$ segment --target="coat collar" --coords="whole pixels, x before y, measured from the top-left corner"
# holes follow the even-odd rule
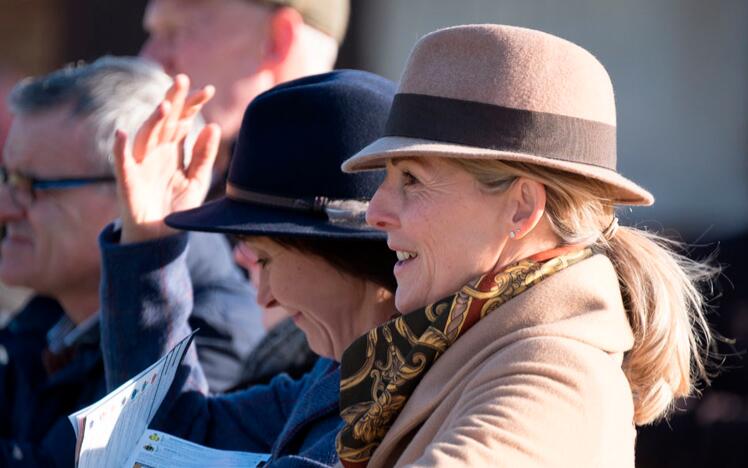
[[[99,332],[99,324],[95,323],[91,328],[87,329],[78,341],[78,348],[72,361],[50,376],[44,386],[44,391],[50,391],[61,385],[68,385],[72,382],[83,382],[90,381],[92,373],[103,373],[103,360],[100,349]]]
[[[323,417],[328,417],[332,414],[337,414],[339,410],[339,390],[340,380],[339,363],[325,358],[321,358],[310,373],[317,374],[316,380],[303,390],[294,406],[294,410],[290,415],[282,433],[278,437],[276,445],[273,450],[273,457],[284,454],[285,448],[294,442],[295,438],[304,433],[304,429],[312,422]]]
[[[623,305],[617,275],[611,262],[604,255],[596,255],[554,275],[511,300],[483,319],[452,345],[423,378],[372,457],[370,466],[379,466],[390,459],[404,437],[423,423],[444,398],[472,371],[488,358],[513,342],[533,336],[558,336],[573,339],[610,353],[623,353],[633,346],[633,337]]]

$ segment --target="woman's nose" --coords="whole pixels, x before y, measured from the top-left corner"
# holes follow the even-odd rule
[[[257,303],[262,307],[266,309],[279,306],[279,304],[272,293],[266,273],[261,270],[256,280],[257,296]]]
[[[377,229],[383,230],[387,230],[399,227],[399,219],[396,212],[392,197],[384,183],[375,193],[370,202],[366,214],[366,220],[368,225]]]

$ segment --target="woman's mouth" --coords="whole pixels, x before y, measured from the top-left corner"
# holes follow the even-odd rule
[[[416,259],[418,258],[418,253],[409,251],[395,250],[398,261],[396,263],[393,271],[396,277]]]
[[[412,252],[396,250],[396,255],[398,259],[398,261],[402,262],[407,261],[418,256],[418,254],[414,252]]]

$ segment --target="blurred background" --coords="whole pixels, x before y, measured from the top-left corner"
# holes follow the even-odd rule
[[[619,170],[654,193],[657,205],[623,212],[624,223],[644,223],[712,249],[719,243],[727,247],[719,261],[733,265],[745,264],[748,231],[748,1],[744,0],[483,0],[352,0],[351,24],[337,66],[364,69],[398,80],[412,45],[420,36],[441,27],[469,23],[503,23],[540,29],[574,41],[594,53],[610,72],[617,95]],[[81,60],[91,60],[103,54],[136,54],[146,37],[140,23],[147,0],[0,0],[0,99],[19,77],[48,72],[65,64]],[[733,381],[729,399],[705,399],[711,405],[695,419],[680,423],[678,418],[642,438],[640,466],[699,466],[700,462],[683,450],[680,458],[675,454],[683,444],[697,445],[700,456],[713,461],[719,441],[744,445],[748,420],[748,376]],[[744,298],[741,268],[726,271],[740,297],[730,298],[737,312],[717,315],[721,329],[730,331],[748,336],[748,302]],[[12,308],[23,297],[0,290],[0,299]],[[670,438],[670,427],[690,426],[689,437]],[[9,119],[3,107],[0,111],[0,144]],[[706,421],[711,425],[709,434],[693,427]],[[719,396],[721,388],[718,384],[713,394]],[[721,454],[742,460],[738,454]]]
[[[610,71],[617,95],[619,136],[619,169],[654,193],[658,201],[653,208],[636,209],[627,215],[631,222],[646,221],[679,232],[686,239],[717,239],[737,235],[748,228],[748,33],[748,1],[648,0],[462,0],[458,2],[443,0],[353,0],[351,24],[337,66],[365,69],[397,80],[413,43],[423,34],[448,25],[484,22],[504,23],[544,30],[576,42],[594,53]],[[91,60],[103,54],[136,54],[146,37],[141,22],[146,0],[0,0],[0,77],[0,95],[20,76],[47,72],[69,62]]]

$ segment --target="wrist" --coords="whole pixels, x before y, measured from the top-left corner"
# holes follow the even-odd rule
[[[121,244],[128,244],[145,242],[159,239],[171,236],[177,234],[179,231],[168,226],[162,219],[161,221],[137,223],[123,221],[122,225],[120,241]]]

